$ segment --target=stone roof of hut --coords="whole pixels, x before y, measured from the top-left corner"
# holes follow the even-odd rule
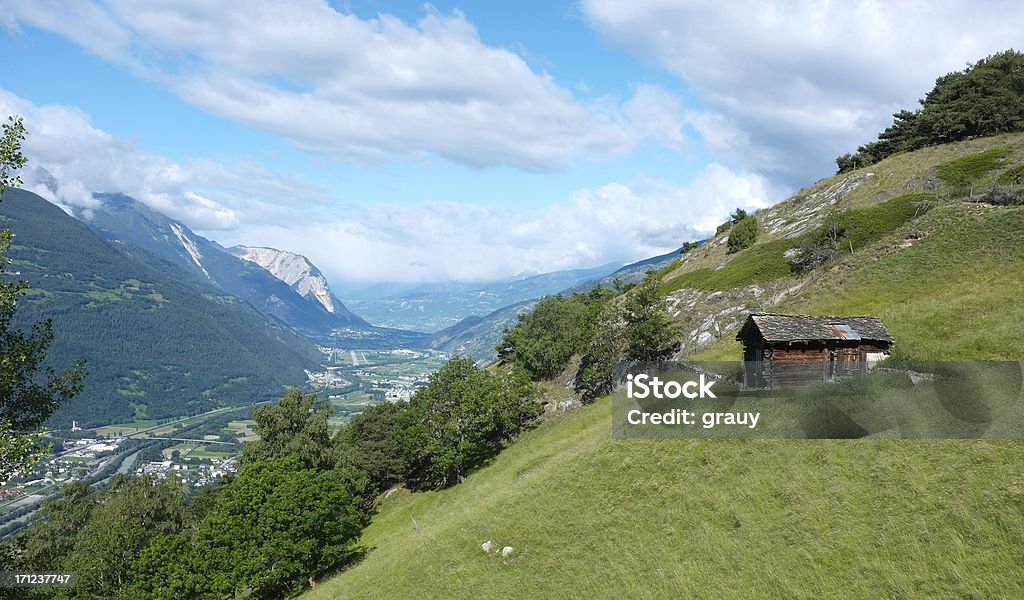
[[[866,340],[893,343],[894,339],[878,318],[867,316],[850,316],[844,317],[828,316],[792,315],[766,313],[754,313],[749,316],[736,338],[741,341],[747,337],[751,327],[755,327],[766,342],[785,342],[827,340]]]

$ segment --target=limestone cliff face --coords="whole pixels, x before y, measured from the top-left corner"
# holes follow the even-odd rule
[[[341,303],[332,293],[328,283],[320,271],[304,256],[295,253],[264,247],[254,247],[236,246],[229,249],[234,255],[258,265],[289,285],[302,296],[314,300],[331,314],[336,314]]]

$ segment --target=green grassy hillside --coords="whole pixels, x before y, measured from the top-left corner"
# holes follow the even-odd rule
[[[966,358],[993,359],[1020,359],[1024,353],[1024,207],[996,207],[957,203],[935,209],[883,239],[880,243],[847,257],[809,279],[804,287],[770,310],[782,313],[879,316],[897,340],[893,355],[902,359],[947,360]],[[741,349],[731,333],[693,357],[705,360],[737,360]]]
[[[610,402],[606,399],[527,434],[489,466],[452,489],[421,494],[399,491],[383,502],[363,541],[372,550],[361,564],[313,589],[309,598],[637,597],[800,598],[1021,597],[1024,593],[1024,446],[1014,442],[824,441],[628,441],[610,439]],[[479,546],[488,539],[514,548],[508,559],[486,554]]]
[[[1006,441],[648,441],[611,439],[611,407],[607,398],[525,434],[491,464],[452,489],[415,495],[400,489],[384,499],[363,540],[370,550],[363,562],[314,588],[311,598],[637,597],[642,598],[1024,598],[1024,444]],[[662,287],[684,328],[709,316],[722,324],[698,358],[738,360],[733,323],[756,307],[815,314],[867,314],[880,316],[896,338],[896,354],[903,358],[1024,358],[1024,207],[977,203],[981,194],[1024,162],[1024,136],[1013,134],[890,157],[868,169],[824,180],[757,216],[765,228],[756,246],[727,256],[724,232],[662,272]],[[785,263],[785,252],[842,210],[857,245],[823,266],[795,274]],[[921,211],[886,203],[907,194],[927,194],[931,199]],[[515,549],[507,559],[486,554],[479,546],[488,539]],[[981,159],[956,160],[986,152]]]

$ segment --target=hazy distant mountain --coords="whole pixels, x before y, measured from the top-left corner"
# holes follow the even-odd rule
[[[515,326],[519,315],[531,311],[539,300],[530,300],[503,307],[483,317],[474,316],[467,317],[454,325],[435,333],[431,341],[431,348],[457,355],[469,357],[481,364],[489,364],[497,359],[496,347],[501,340],[504,330]]]
[[[530,311],[540,297],[526,301],[518,302],[500,308],[484,316],[470,316],[434,334],[431,344],[432,348],[471,358],[482,364],[494,362],[497,358],[496,346],[501,339],[504,329],[515,325],[519,315]],[[648,272],[660,270],[675,261],[679,256],[679,250],[639,261],[622,267],[599,279],[589,279],[552,293],[570,294],[576,292],[586,292],[598,285],[612,287],[616,281],[623,283],[640,283]]]
[[[55,338],[48,353],[49,363],[60,370],[85,357],[88,371],[84,391],[56,414],[54,422],[60,424],[74,419],[85,425],[123,421],[138,415],[160,418],[278,397],[286,387],[305,384],[305,369],[316,368],[320,357],[314,345],[243,301],[190,274],[173,262],[133,244],[129,253],[124,242],[106,242],[91,229],[37,195],[21,190],[8,190],[0,203],[0,223],[14,232],[16,241],[9,254],[13,261],[3,278],[27,281],[31,290],[18,302],[17,325],[25,326],[45,318],[53,318]],[[148,215],[136,212],[134,223],[141,228],[151,222]],[[213,268],[199,256],[197,271]],[[196,245],[191,251],[205,252],[207,247]],[[159,244],[148,244],[155,249],[167,248]]]
[[[352,313],[341,303],[329,295],[322,300],[315,291],[310,295],[287,283],[256,263],[240,258],[218,244],[194,233],[186,226],[123,194],[95,194],[102,204],[99,208],[77,211],[76,216],[98,234],[126,254],[144,262],[155,257],[171,262],[192,275],[193,279],[212,284],[220,290],[246,301],[259,310],[299,330],[319,334],[326,333],[336,328],[368,326],[366,322]],[[309,272],[320,273],[310,263]]]
[[[377,325],[433,332],[449,327],[470,316],[483,316],[510,305],[560,292],[570,287],[586,282],[596,281],[616,269],[619,265],[612,263],[589,269],[566,270],[527,277],[487,283],[471,282],[454,282],[421,284],[396,294],[368,300],[348,300],[349,305],[366,319]]]
[[[680,257],[680,249],[661,255],[641,260],[621,267],[610,274],[595,281],[589,281],[570,287],[563,291],[567,293],[578,292],[584,292],[598,285],[605,287],[613,287],[617,280],[622,284],[639,283],[646,277],[649,272],[663,269]]]

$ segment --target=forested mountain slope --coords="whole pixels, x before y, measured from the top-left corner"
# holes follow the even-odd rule
[[[51,363],[61,369],[84,357],[89,372],[82,393],[52,417],[55,425],[69,424],[72,418],[85,425],[129,419],[140,414],[155,418],[203,411],[217,406],[246,404],[279,396],[285,386],[305,383],[304,369],[317,366],[318,353],[313,345],[255,310],[248,304],[209,286],[201,286],[170,262],[149,254],[144,262],[130,257],[98,237],[87,227],[37,195],[20,190],[8,190],[0,204],[0,223],[14,232],[13,262],[3,277],[27,281],[30,287],[15,316],[24,327],[43,318],[53,318],[55,339],[48,353]]]

